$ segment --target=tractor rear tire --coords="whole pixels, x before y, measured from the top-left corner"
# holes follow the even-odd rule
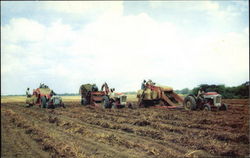
[[[197,107],[195,98],[192,96],[187,96],[184,100],[184,106],[185,110],[196,110],[196,106]]]
[[[43,95],[41,98],[41,104],[42,108],[46,108],[46,102],[47,102],[45,97]]]
[[[228,110],[228,105],[223,103],[219,109],[219,110],[224,111]]]
[[[210,105],[206,105],[206,103],[203,107],[203,110],[206,111],[211,111],[211,106]]]

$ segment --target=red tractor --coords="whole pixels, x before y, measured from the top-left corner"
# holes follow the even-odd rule
[[[96,107],[109,108],[120,108],[125,107],[126,103],[127,96],[121,93],[110,93],[111,91],[108,86],[105,82],[102,86],[100,92],[98,89],[95,84],[84,84],[80,86],[79,92],[81,95],[81,104],[84,105],[91,105]],[[114,95],[111,95],[112,94]]]
[[[33,90],[33,95],[29,97],[26,98],[26,104],[30,105],[28,107],[35,105],[38,105],[39,107],[46,108],[51,108],[60,107],[60,106],[65,108],[64,103],[62,101],[61,97],[57,96],[53,96],[56,94],[47,86],[43,86],[45,87],[36,88],[38,89]]]
[[[216,92],[208,92],[201,95],[196,96],[194,95],[189,95],[185,97],[184,102],[184,108],[187,110],[197,110],[197,109],[210,111],[214,109],[219,110],[226,110],[228,109],[228,105],[224,103],[221,102],[222,98],[222,96]]]
[[[79,92],[81,96],[81,105],[90,105],[88,104],[95,106],[100,106],[102,105],[104,101],[103,102],[103,98],[106,94],[105,91],[98,91],[98,89],[95,84],[91,85],[93,84],[84,84],[80,86]]]

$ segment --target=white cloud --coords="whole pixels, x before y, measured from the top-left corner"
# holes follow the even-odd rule
[[[25,18],[14,18],[10,20],[10,24],[5,26],[6,27],[1,27],[2,33],[1,39],[2,41],[17,42],[34,42],[42,40],[44,35],[44,31],[45,27],[37,22],[32,20],[29,20]]]
[[[73,33],[71,26],[67,24],[63,24],[62,25],[61,20],[57,20],[59,21],[53,22],[51,26],[47,28],[46,33],[45,39],[44,39],[46,42],[55,44],[59,42],[63,43],[64,44],[65,42],[69,42],[73,40],[74,40],[75,36],[76,36],[74,31]]]

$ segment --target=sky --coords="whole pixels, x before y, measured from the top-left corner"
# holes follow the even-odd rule
[[[24,94],[27,87],[34,89],[38,87],[40,83],[45,83],[57,93],[78,93],[81,84],[94,83],[99,87],[105,82],[112,88],[119,92],[136,91],[140,88],[142,81],[150,79],[157,84],[173,87],[174,90],[186,88],[192,89],[200,84],[223,84],[227,86],[237,86],[249,80],[249,2],[245,0],[239,1],[5,1],[1,1],[1,95],[18,94]]]

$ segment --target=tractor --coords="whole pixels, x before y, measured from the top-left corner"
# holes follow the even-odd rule
[[[55,96],[55,93],[47,86],[40,86],[40,87],[34,90],[33,91],[33,95],[29,97],[26,98],[26,104],[28,104],[27,108],[28,107],[35,105],[36,105],[40,106],[38,107],[47,108],[64,107],[65,109],[65,106],[63,102],[62,103],[62,98],[58,96]]]
[[[109,95],[109,107],[113,108],[117,108],[120,109],[118,108],[123,108],[127,106],[128,107],[132,107],[132,104],[128,103],[127,102],[127,96],[123,93],[114,93],[113,95]]]
[[[215,109],[216,110],[226,110],[228,109],[228,105],[224,103],[221,102],[222,98],[222,96],[216,92],[208,92],[201,95],[197,95],[197,96],[191,94],[185,97],[184,102],[184,108],[187,110],[203,110],[210,111]]]
[[[102,86],[100,91],[98,91],[98,89],[95,84],[84,84],[80,86],[79,92],[81,96],[81,105],[91,105],[95,107],[110,108],[119,108],[126,107],[124,106],[128,103],[126,102],[127,96],[122,93],[113,93],[112,95],[111,91],[108,86],[105,82]]]

